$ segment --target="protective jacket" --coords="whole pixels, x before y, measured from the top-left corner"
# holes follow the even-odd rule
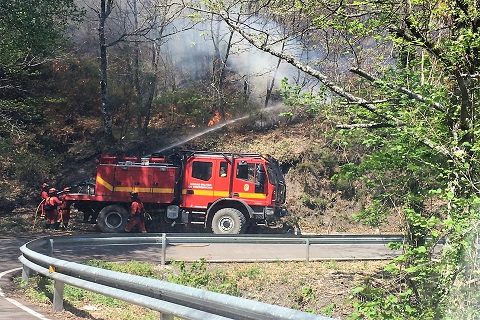
[[[144,211],[144,206],[142,202],[138,199],[134,199],[132,202],[131,207],[131,215],[132,217],[129,222],[125,228],[125,232],[129,232],[133,229],[132,228],[138,225],[138,227],[142,233],[146,233],[146,228],[144,219],[143,215]]]
[[[48,197],[48,193],[45,187],[41,192],[40,196],[41,196],[42,201],[41,206],[41,216],[43,217],[45,216],[45,212],[44,208],[45,202]]]
[[[46,224],[53,224],[57,222],[58,222],[59,217],[59,213],[57,207],[57,206],[62,204],[62,201],[56,196],[51,196],[53,197],[48,197],[45,201],[45,205],[49,204],[53,206],[53,210],[49,211],[45,211],[46,220]]]
[[[136,216],[141,217],[142,214],[144,210],[144,206],[142,202],[138,200],[136,200],[132,202],[131,207],[131,212],[132,216]]]

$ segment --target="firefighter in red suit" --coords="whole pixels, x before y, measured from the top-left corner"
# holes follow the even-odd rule
[[[42,200],[41,207],[41,215],[44,219],[45,216],[45,213],[44,208],[45,202],[48,197],[48,185],[47,183],[43,183],[42,186],[42,190],[40,195]]]
[[[139,228],[142,233],[146,233],[145,220],[143,215],[144,213],[144,206],[139,197],[137,192],[132,192],[131,195],[131,201],[132,199],[131,208],[131,218],[128,224],[125,228],[125,232],[130,232],[134,227],[138,225]]]
[[[50,188],[48,192],[48,196],[44,204],[46,220],[45,229],[50,229],[53,225],[53,229],[58,230],[60,223],[59,217],[60,218],[58,209],[57,207],[62,204],[62,201],[58,198],[57,193],[55,188]]]
[[[71,203],[64,201],[63,202],[62,196],[59,198],[62,202],[59,208],[59,216],[57,220],[57,221],[61,221],[63,225],[62,228],[64,231],[68,226],[70,218],[70,211]],[[63,189],[64,194],[70,191],[70,187],[67,187]]]

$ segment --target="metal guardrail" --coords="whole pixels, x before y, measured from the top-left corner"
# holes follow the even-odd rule
[[[104,252],[107,256],[110,246],[138,246],[143,245],[144,248],[159,248],[162,266],[167,260],[166,254],[167,249],[180,245],[232,245],[241,244],[250,247],[251,251],[244,255],[240,253],[234,257],[230,255],[227,259],[219,252],[204,252],[208,257],[209,262],[221,262],[232,261],[241,262],[264,261],[287,261],[338,260],[373,260],[390,259],[398,253],[388,248],[387,243],[404,243],[404,237],[400,235],[355,235],[343,234],[316,236],[254,235],[229,235],[195,234],[153,234],[112,234],[82,235],[73,237],[55,237],[55,248],[62,248],[61,252],[65,253],[74,248],[91,246],[99,249],[94,249],[96,253]],[[322,245],[339,247],[348,246],[347,250],[339,249],[346,253],[335,257],[328,257],[317,249]],[[283,247],[287,246],[294,254],[288,258],[288,253],[275,250],[262,251],[264,256],[254,254],[256,245],[263,245]],[[368,257],[366,252],[359,253],[358,248],[374,245],[377,249],[381,245],[383,251]],[[354,252],[347,253],[350,248],[356,248]],[[53,246],[51,251],[46,254],[53,255]],[[71,253],[76,256],[76,251]],[[194,259],[200,259],[199,255]]]
[[[162,251],[167,245],[167,235],[156,236],[146,235],[132,237],[104,235],[68,237],[70,236],[46,237],[31,241],[20,248],[22,255],[19,259],[23,265],[22,279],[26,280],[30,277],[33,271],[37,272],[54,280],[53,312],[63,311],[63,297],[64,283],[154,310],[160,312],[160,319],[170,320],[176,317],[183,319],[206,320],[214,319],[259,320],[284,320],[288,319],[315,320],[333,320],[329,318],[283,307],[180,285],[158,280],[92,267],[51,257],[54,243],[61,244],[90,243],[94,242],[109,245],[119,244],[123,242],[134,243],[162,243]],[[206,241],[210,242],[223,241],[235,242],[240,240],[255,243],[259,241],[288,241],[306,241],[294,237],[282,240],[277,237],[244,237],[234,236],[230,237],[208,236],[196,237],[185,235],[177,235],[168,235],[168,243],[178,243]]]

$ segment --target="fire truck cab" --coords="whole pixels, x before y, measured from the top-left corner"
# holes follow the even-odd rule
[[[248,225],[253,224],[271,225],[288,213],[284,207],[286,194],[285,181],[277,161],[269,155],[195,151],[181,151],[166,156],[157,154],[141,158],[129,158],[103,155],[98,162],[94,190],[91,194],[71,193],[65,195],[64,200],[68,201],[81,211],[87,210],[98,214],[97,224],[103,232],[122,232],[128,222],[130,199],[130,192],[136,191],[150,214],[160,214],[160,220],[164,226],[179,224],[202,224],[216,234],[237,234],[244,233]]]

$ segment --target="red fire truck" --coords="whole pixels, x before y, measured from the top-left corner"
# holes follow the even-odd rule
[[[147,157],[131,157],[102,155],[98,161],[95,181],[63,196],[63,200],[83,212],[89,212],[95,216],[98,227],[104,232],[123,232],[129,218],[130,192],[137,192],[149,214],[158,214],[162,226],[172,226],[176,224],[185,224],[200,223],[209,228],[216,234],[237,234],[244,233],[248,225],[255,224],[272,225],[288,212],[285,208],[286,187],[284,178],[277,161],[269,155],[195,151],[178,151],[168,155],[154,154]]]

